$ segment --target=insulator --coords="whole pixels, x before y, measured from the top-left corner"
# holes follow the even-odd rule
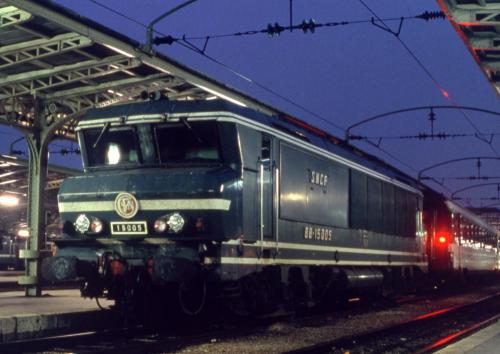
[[[269,25],[268,23],[267,29],[266,31],[269,36],[278,36],[284,31],[284,27],[283,27],[276,22],[274,25],[270,23]]]
[[[419,18],[424,20],[427,21],[438,19],[445,19],[446,17],[445,13],[442,11],[425,11],[425,12],[417,16],[414,17]]]
[[[316,26],[316,24],[314,20],[312,19],[307,20],[309,21],[303,20],[303,21],[300,27],[304,33],[307,33],[309,31],[312,33],[314,33]]]
[[[153,40],[153,44],[157,45],[162,44],[166,44],[170,45],[177,41],[177,39],[169,35],[168,36],[160,37],[155,37]]]

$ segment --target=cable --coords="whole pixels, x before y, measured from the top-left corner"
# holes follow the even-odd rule
[[[345,132],[345,129],[327,119],[296,103],[261,84],[242,74],[226,64],[206,54],[201,50],[188,42],[188,38],[184,38],[185,42],[177,41],[173,38],[176,43],[202,56],[229,71],[240,78],[278,97],[308,113],[332,126]],[[421,68],[429,77],[435,85],[445,97],[449,98],[449,94],[441,87],[439,83],[432,74],[404,42],[398,37],[397,37],[399,41]],[[89,1],[118,15],[146,29],[148,26],[122,13],[106,6],[95,0],[89,0]],[[415,172],[419,172],[415,168],[396,157],[380,147],[370,142],[368,142],[391,158]],[[362,0],[359,0],[377,19],[381,23],[388,28],[383,19],[377,16],[374,11],[369,8]],[[469,119],[469,122],[479,134],[483,135]],[[165,34],[157,30],[154,30],[155,33],[167,37]],[[449,191],[451,191],[445,186],[441,186]],[[491,145],[489,144],[496,154],[498,155]],[[456,107],[458,105],[453,102]]]
[[[207,55],[197,48],[187,42],[179,42],[176,43],[187,49],[188,49],[202,56],[227,70],[238,77],[258,87],[307,113],[345,133],[345,128],[340,126],[326,118],[316,113],[302,105],[295,102],[281,94],[280,94],[264,85],[239,72],[233,68],[217,59]],[[122,17],[146,29],[147,25],[130,17],[95,0],[87,0]],[[154,30],[155,33],[163,36],[167,36],[158,30]]]
[[[462,115],[466,120],[474,129],[478,134],[484,137],[484,135],[479,129],[459,106],[450,96],[448,92],[441,86],[437,80],[418,57],[416,55],[403,41],[398,35],[395,35],[396,38],[400,44],[401,44],[414,60],[426,74],[443,95],[447,99],[460,111]],[[358,0],[376,19],[384,25],[387,30],[394,34],[383,20],[362,0]],[[488,142],[484,139],[483,140],[490,148],[497,157],[499,154],[490,142]]]
[[[426,139],[435,140],[433,139],[440,140],[462,138],[474,137],[478,138],[478,134],[464,133],[456,133],[452,134],[443,132],[439,133],[431,134],[424,133],[420,133],[416,135],[385,136],[374,136],[352,135],[349,136],[349,140],[407,140],[411,139],[420,140],[428,140]],[[500,135],[500,133],[487,133],[491,140],[492,138]]]
[[[202,53],[188,45],[182,42],[178,42],[178,44],[197,53],[202,56],[211,61],[223,67],[239,77],[244,80],[262,89],[267,92],[272,94],[290,104],[300,109],[305,112],[310,114],[316,118],[336,128],[345,133],[345,129],[339,125],[316,113],[302,105],[295,102],[273,90],[254,80],[238,72],[231,67],[210,56],[205,53]]]
[[[87,0],[111,12],[128,20],[140,26],[147,28],[147,26],[139,21],[120,12],[114,9],[95,0]]]
[[[301,23],[296,25],[282,26],[275,22],[274,24],[270,23],[266,28],[229,33],[221,34],[216,34],[201,36],[193,36],[189,37],[184,35],[180,38],[170,37],[172,41],[187,40],[199,40],[216,39],[232,37],[237,37],[261,34],[266,34],[272,37],[278,36],[283,32],[298,30],[300,30],[304,33],[314,33],[316,28],[333,27],[360,24],[373,23],[374,19],[364,20],[340,21],[321,23],[317,23],[312,19],[305,20]],[[433,12],[426,11],[419,15],[388,18],[376,21],[383,21],[387,22],[391,21],[400,21],[421,19],[426,21],[445,18],[445,14],[441,11]]]

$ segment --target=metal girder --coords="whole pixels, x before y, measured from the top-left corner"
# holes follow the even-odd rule
[[[470,38],[470,41],[471,45],[474,49],[487,50],[496,50],[500,51],[500,33],[499,35],[493,38],[482,38],[476,37]]]
[[[454,8],[465,9],[470,9],[475,10],[473,9],[481,8],[483,9],[487,7],[493,9],[500,9],[500,3],[497,2],[499,1],[491,0],[472,0],[472,2],[469,0],[445,0],[449,8],[456,9]]]
[[[63,34],[47,39],[41,39],[0,47],[0,69],[2,69],[18,64],[36,60],[46,57],[88,46],[92,44],[92,41],[86,37],[73,32]]]
[[[46,102],[52,101],[56,101],[74,97],[89,95],[108,90],[109,89],[117,89],[133,85],[145,84],[146,83],[158,80],[166,79],[168,76],[167,74],[160,73],[142,77],[135,77],[102,83],[94,86],[79,87],[77,88],[61,91],[59,91],[49,94],[44,95],[44,97]]]
[[[70,107],[73,112],[77,112],[89,108],[103,107],[123,102],[128,102],[136,100],[143,91],[151,92],[163,90],[171,90],[171,87],[180,83],[175,79],[168,78],[161,80],[155,80],[138,84],[131,86],[125,86],[121,88],[115,87],[112,89],[107,89],[104,91],[90,95],[84,96],[76,96],[67,98],[61,101],[65,106]]]
[[[19,9],[13,6],[7,6],[0,9],[0,28],[3,28],[9,26],[20,24],[27,21],[31,20],[32,16],[29,12]]]
[[[456,31],[468,47],[473,57],[480,66],[483,71],[495,90],[500,96],[500,87],[499,83],[500,73],[500,2],[497,0],[478,0],[474,1],[466,0],[436,0],[447,14]]]
[[[476,3],[464,2],[453,0],[441,0],[450,12],[454,19],[459,24],[489,25],[500,26],[500,3],[495,3],[484,1],[477,1]]]
[[[6,2],[41,17],[47,18],[54,23],[79,33],[83,34],[95,43],[101,44],[117,53],[132,57],[136,57],[144,64],[164,73],[179,77],[187,82],[221,98],[232,102],[241,106],[249,107],[268,114],[277,114],[274,109],[258,101],[204,76],[196,72],[158,55],[144,51],[129,42],[114,37],[98,29],[59,13],[38,3],[27,0],[3,0]]]
[[[13,97],[26,94],[36,94],[38,91],[52,88],[73,82],[89,80],[99,77],[110,75],[121,71],[125,71],[136,67],[140,65],[140,61],[134,58],[129,58],[119,55],[99,60],[89,60],[78,63],[67,65],[63,65],[49,69],[44,69],[23,73],[11,75],[0,79],[0,85],[2,85],[4,94],[9,97]]]
[[[12,176],[20,174],[24,174],[28,172],[24,169],[19,169],[19,170],[2,173],[0,173],[0,182],[3,179],[8,178],[6,177],[12,178]]]
[[[478,8],[477,10],[465,10],[459,9],[453,10],[453,15],[455,19],[458,24],[470,24],[488,26],[493,26],[497,27],[500,26],[500,8],[495,10],[491,9],[487,10]],[[498,31],[497,29],[494,30]]]
[[[28,160],[16,158],[5,155],[0,155],[0,168],[5,164],[5,166],[20,166],[24,168],[29,167],[29,162]],[[50,165],[48,170],[52,173],[57,173],[67,175],[72,175],[79,174],[81,171],[74,169],[56,165]]]

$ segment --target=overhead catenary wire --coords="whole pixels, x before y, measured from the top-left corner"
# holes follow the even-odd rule
[[[471,137],[478,138],[478,133],[450,133],[442,132],[440,133],[431,134],[425,133],[419,133],[415,135],[403,135],[381,136],[353,135],[348,136],[350,140],[413,140],[440,140],[462,138],[467,138]],[[483,133],[486,135],[492,140],[493,137],[500,136],[500,133]]]
[[[167,36],[166,42],[171,43],[177,41],[194,40],[220,39],[224,38],[248,36],[255,35],[266,34],[272,37],[278,36],[282,33],[287,31],[291,33],[301,31],[304,33],[315,33],[316,29],[337,27],[342,26],[374,23],[373,19],[354,20],[334,21],[321,23],[317,23],[312,19],[304,19],[300,24],[283,26],[276,22],[274,24],[270,23],[265,28],[227,33],[212,34],[208,35],[188,36],[184,35],[180,37]],[[444,19],[445,17],[444,13],[440,11],[425,11],[424,13],[413,16],[408,16],[394,17],[375,20],[379,22],[385,21],[385,22],[413,20],[419,19],[428,21],[435,19]]]
[[[227,70],[238,77],[278,97],[318,119],[344,132],[346,132],[344,128],[299,104],[278,93],[264,85],[255,81],[226,64],[215,58],[206,54],[204,48],[202,50],[189,42],[189,37],[184,37],[182,41],[178,41],[174,40],[171,44],[174,42],[189,50],[190,50],[200,55]],[[146,29],[147,25],[103,4],[96,0],[88,0],[93,3],[114,13]],[[418,172],[415,168],[370,141],[369,143],[374,147],[395,161],[408,168],[414,172]],[[405,46],[415,59],[428,74],[433,78],[432,74],[427,70],[423,64],[411,51],[407,46]],[[162,36],[167,37],[165,34],[157,30],[154,30],[155,33]],[[385,21],[377,16],[377,21],[382,23]],[[433,82],[440,88],[438,81],[434,79]],[[442,185],[446,190],[451,191],[447,187]],[[443,88],[442,93],[447,93]],[[431,16],[439,17],[436,14]],[[310,22],[308,26],[313,26]],[[482,134],[479,130],[478,134]],[[365,22],[368,20],[361,20]]]
[[[189,43],[189,41],[180,41],[176,43],[200,55],[227,70],[238,77],[284,100],[320,120],[344,132],[345,132],[345,128],[342,127],[301,105],[295,102],[267,87],[255,81],[226,64],[215,58],[206,54],[206,53],[195,46]],[[419,172],[413,167],[382,148],[373,144],[374,147],[379,150],[390,158],[414,172]],[[117,11],[99,3],[97,0],[88,0],[111,11],[116,14],[145,28],[148,28],[145,24]],[[165,36],[161,31],[154,30],[155,33]]]
[[[177,44],[202,56],[227,70],[241,79],[265,91],[303,111],[331,126],[343,132],[345,131],[345,128],[328,119],[306,107],[294,101],[261,83],[254,80],[247,75],[243,74],[237,70],[217,59],[211,56],[209,56],[201,50],[187,41],[179,42]],[[96,0],[87,0],[107,10],[144,28],[147,28],[147,25],[103,4]],[[167,36],[158,30],[154,29],[154,33],[164,36]]]
[[[394,33],[386,23],[379,17],[375,11],[368,6],[364,0],[358,0],[362,5],[364,7],[391,33],[393,34],[397,40],[403,47],[413,59],[417,64],[426,74],[446,99],[448,99],[452,104],[452,105],[456,106],[460,113],[479,135],[484,137],[484,135],[463,110],[459,106],[455,101],[439,82],[426,66],[400,37],[398,34]],[[499,154],[492,144],[485,139],[482,139],[490,148],[497,157]]]

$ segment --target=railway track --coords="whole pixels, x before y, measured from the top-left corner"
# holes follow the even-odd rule
[[[112,330],[100,332],[87,332],[0,344],[0,353],[48,352],[55,353],[73,352],[78,353],[96,352],[101,353],[118,353],[171,352],[186,350],[201,345],[228,342],[264,334],[272,326],[278,323],[286,323],[296,327],[323,326],[327,317],[346,318],[369,311],[377,311],[383,308],[398,307],[401,301],[391,302],[384,302],[376,304],[360,302],[329,313],[312,313],[292,318],[286,315],[264,319],[241,321],[226,318],[220,319],[218,323],[212,322],[186,326],[180,326],[160,334],[153,334],[142,328],[136,328],[132,330]],[[477,319],[468,319],[467,310],[479,312],[486,307],[491,311],[492,304],[500,309],[499,293],[468,305],[444,309],[420,316],[414,320],[379,330],[323,343],[293,351],[295,353],[324,352],[362,352],[363,347],[369,347],[368,352],[390,352],[400,347],[402,352],[413,352],[424,349],[423,353],[432,351],[439,347],[436,343],[447,344],[452,340],[466,334],[465,329],[450,325],[456,321],[468,324],[468,328],[479,328],[477,323],[487,324]],[[438,328],[433,324],[447,318],[443,330],[436,331],[432,338],[427,335],[414,339],[411,334],[421,334],[425,328]],[[414,296],[403,300],[404,303],[429,301],[433,296],[422,297]],[[451,327],[455,329],[454,333],[446,332]],[[460,335],[453,337],[456,331],[461,331]]]
[[[229,339],[241,338],[265,332],[268,327],[276,323],[293,320],[294,326],[307,326],[313,323],[317,325],[322,323],[325,315],[314,310],[298,316],[293,316],[289,311],[277,315],[253,319],[237,317],[230,315],[219,316],[219,321],[184,324],[176,328],[169,328],[164,334],[153,333],[141,327],[132,329],[108,330],[109,331],[76,333],[12,342],[0,343],[0,353],[22,353],[49,352],[53,353],[80,352],[117,353],[170,352],[205,343],[212,343]],[[327,316],[335,312],[335,316],[349,316],[392,306],[397,306],[397,302],[382,300],[377,302],[356,300],[328,312]],[[412,297],[411,301],[418,301],[419,297]],[[216,318],[214,313],[211,318]]]
[[[356,335],[325,342],[289,352],[291,354],[318,353],[343,353],[347,352],[354,353],[430,353],[469,335],[482,328],[500,319],[500,293],[496,293],[469,304],[443,309],[419,316],[409,321]]]

